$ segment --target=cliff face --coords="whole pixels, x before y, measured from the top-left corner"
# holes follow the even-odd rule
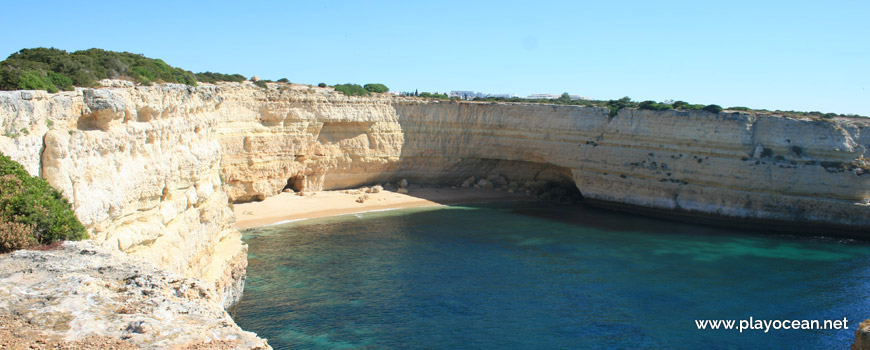
[[[357,98],[332,95],[321,89],[255,91],[253,100],[238,94],[246,89],[234,89],[234,94],[243,98],[231,104],[240,107],[222,112],[220,138],[224,156],[222,167],[232,200],[260,199],[273,195],[288,185],[295,189],[332,189],[406,178],[416,183],[459,184],[466,176],[500,174],[512,181],[552,181],[575,184],[585,198],[602,205],[771,223],[793,229],[814,229],[823,226],[865,231],[870,227],[870,176],[865,158],[870,147],[870,120],[812,121],[743,113],[709,113],[701,111],[668,111],[622,110],[613,118],[602,108],[524,104],[426,102],[403,99]]]
[[[468,177],[500,174],[511,182],[568,184],[577,188],[585,198],[603,205],[773,223],[805,228],[844,228],[866,235],[870,229],[870,181],[867,158],[870,147],[870,121],[855,119],[817,121],[738,113],[623,110],[611,118],[605,109],[568,106],[458,102],[430,102],[382,96],[348,97],[326,89],[279,85],[263,90],[252,85],[224,83],[193,88],[181,85],[87,89],[52,94],[36,91],[0,92],[0,151],[21,163],[31,174],[42,176],[68,198],[96,244],[127,253],[187,277],[202,278],[215,295],[201,302],[227,307],[240,297],[246,265],[246,247],[241,241],[229,203],[267,198],[287,187],[302,191],[343,188],[407,178],[413,183],[458,184]]]
[[[133,89],[83,89],[51,95],[34,91],[0,92],[0,116],[7,137],[0,137],[0,150],[21,163],[34,175],[40,175],[72,201],[74,211],[95,241],[142,258],[188,277],[205,278],[217,290],[222,305],[228,306],[240,297],[246,263],[246,246],[242,244],[220,180],[220,146],[217,140],[217,121],[214,112],[220,105],[221,99],[217,89],[167,85],[158,87]]]
[[[295,189],[316,190],[347,187],[389,179],[399,161],[400,151],[405,140],[390,99],[382,97],[367,98],[349,97],[324,89],[288,88],[264,90],[225,84],[223,90],[224,100],[219,111],[219,137],[223,152],[222,169],[229,196],[234,201],[262,200],[281,191],[289,183]]]
[[[224,306],[238,298],[244,279],[246,247],[241,243],[228,202],[264,199],[288,186],[297,190],[335,189],[408,178],[413,183],[458,184],[468,176],[501,174],[511,181],[547,181],[574,184],[585,198],[602,204],[782,223],[831,225],[866,232],[870,226],[870,176],[866,161],[870,140],[870,120],[811,121],[741,113],[623,110],[611,118],[605,109],[568,106],[455,102],[429,102],[387,97],[348,97],[326,89],[279,85],[264,90],[249,84],[225,84],[194,87],[179,85],[87,89],[51,94],[35,91],[0,92],[0,117],[5,136],[0,137],[0,150],[25,166],[33,175],[41,175],[67,196],[95,241],[145,259],[189,277],[201,277],[214,284]]]
[[[515,163],[513,170],[521,173],[525,165],[543,169],[543,165],[567,170],[584,198],[613,206],[627,206],[676,212],[801,225],[815,223],[867,231],[870,226],[870,173],[865,162],[870,142],[870,120],[813,121],[740,113],[715,114],[699,111],[668,111],[622,110],[612,119],[604,109],[567,106],[455,103],[437,102],[433,103],[402,103],[395,106],[407,140],[400,158],[418,166],[404,166],[405,172],[424,180],[429,175],[441,176],[435,169],[453,170],[472,160],[506,160]]]

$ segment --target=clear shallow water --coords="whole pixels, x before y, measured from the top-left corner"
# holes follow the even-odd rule
[[[447,349],[583,349],[614,348],[731,349],[754,348],[849,349],[857,323],[870,315],[870,244],[845,240],[797,237],[703,227],[573,206],[516,204],[391,211],[303,221],[248,231],[249,263],[245,293],[233,316],[241,328],[259,333],[276,349],[416,348]],[[755,319],[849,319],[849,330],[746,330],[697,330],[694,319],[747,319],[751,316]]]

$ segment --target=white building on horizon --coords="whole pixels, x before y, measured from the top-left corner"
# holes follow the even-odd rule
[[[475,98],[486,98],[490,97],[499,98],[514,98],[519,96],[515,94],[494,94],[484,93],[473,91],[451,91],[448,95],[448,97],[453,98],[458,98],[466,100],[471,100]]]
[[[547,94],[531,94],[526,97],[526,99],[556,99],[560,97],[559,95]]]
[[[532,94],[525,98],[528,99],[557,99],[561,97],[561,95],[547,94]],[[592,100],[591,98],[579,95],[569,95],[570,99],[573,100]]]

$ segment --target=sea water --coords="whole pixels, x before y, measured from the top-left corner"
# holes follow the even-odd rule
[[[241,327],[265,337],[275,349],[614,349],[631,348],[710,349],[778,348],[787,349],[849,349],[857,323],[870,316],[870,245],[864,242],[824,237],[805,237],[700,226],[577,206],[526,203],[413,209],[351,215],[301,221],[247,231],[244,237],[249,245],[249,266],[244,295],[233,315]],[[848,320],[848,330],[699,330],[695,320],[750,320]]]

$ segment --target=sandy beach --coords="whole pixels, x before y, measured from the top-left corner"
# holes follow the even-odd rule
[[[263,201],[235,204],[236,227],[242,229],[268,225],[283,221],[331,216],[378,210],[474,203],[533,200],[535,199],[520,193],[511,193],[494,189],[460,188],[421,188],[411,187],[407,195],[388,190],[383,190],[377,193],[357,193],[353,190],[306,192],[304,196],[293,193],[283,193],[270,197]],[[361,203],[357,200],[364,195],[369,196]]]

